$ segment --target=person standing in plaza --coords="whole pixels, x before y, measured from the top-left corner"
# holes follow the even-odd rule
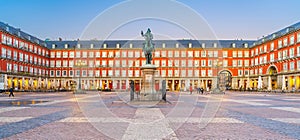
[[[190,90],[190,94],[192,94],[193,89],[191,84],[189,90]]]
[[[10,94],[9,95],[10,98],[11,96],[14,97],[13,91],[13,87],[12,86],[9,90]]]

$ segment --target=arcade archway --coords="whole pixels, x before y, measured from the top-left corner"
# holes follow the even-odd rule
[[[231,89],[232,85],[232,73],[231,75],[230,71],[226,70],[222,70],[219,74],[220,79],[219,83],[220,81],[219,85],[221,89]]]
[[[277,83],[277,71],[278,73],[276,66],[271,66],[269,67],[267,72],[269,73],[266,73],[270,76],[269,77],[268,81],[269,79],[268,83],[269,81],[268,86],[268,87],[270,90],[273,89],[277,89],[278,84]]]

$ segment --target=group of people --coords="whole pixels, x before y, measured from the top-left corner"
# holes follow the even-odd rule
[[[203,94],[204,92],[204,88],[200,87],[202,88],[198,87],[200,88],[195,88],[197,89],[197,93],[200,94],[200,93]],[[190,87],[189,91],[190,89],[190,93],[191,95],[193,91],[193,87],[191,85]]]

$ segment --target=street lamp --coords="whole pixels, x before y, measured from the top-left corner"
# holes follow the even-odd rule
[[[216,87],[217,88],[213,89],[212,93],[215,94],[223,94],[224,93],[220,88],[220,83],[219,85],[220,79],[219,68],[222,64],[222,62],[217,59],[216,64],[215,62],[215,66],[217,71],[217,82]]]

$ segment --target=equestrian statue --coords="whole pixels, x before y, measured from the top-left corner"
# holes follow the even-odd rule
[[[143,43],[144,47],[143,45],[143,51],[145,55],[146,59],[146,64],[151,64],[152,58],[152,53],[154,50],[154,44],[152,42],[153,36],[150,29],[148,28],[147,32],[144,35],[143,31],[141,31],[141,35],[145,38],[145,43]]]

